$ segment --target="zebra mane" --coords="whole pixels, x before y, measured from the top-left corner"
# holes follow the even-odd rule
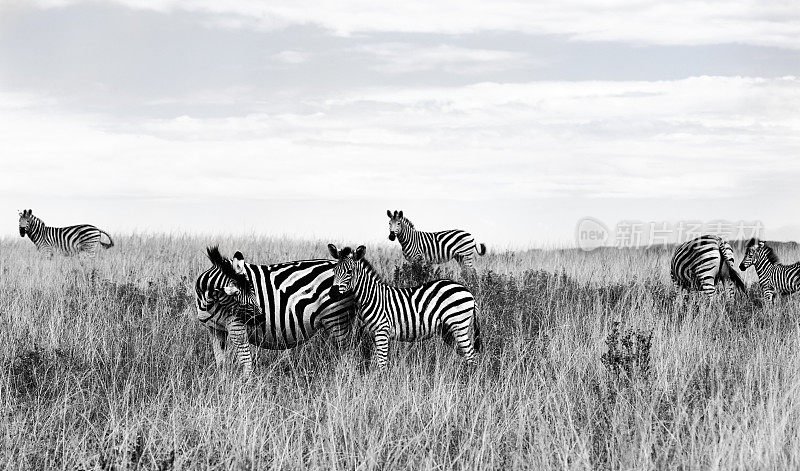
[[[776,264],[780,263],[779,257],[775,253],[772,248],[766,245],[764,245],[763,249],[768,261],[771,263]]]
[[[374,267],[366,258],[363,257],[356,263],[361,262],[362,266],[366,269],[366,271],[374,275],[379,282],[386,284],[386,282],[382,276],[378,272]]]
[[[413,222],[410,221],[407,217],[403,216],[402,219],[403,220],[406,222],[411,229],[415,229]]]
[[[235,281],[240,289],[245,293],[249,293],[250,289],[250,285],[246,275],[237,273],[232,266],[229,259],[223,257],[220,252],[218,246],[207,247],[207,256],[216,269],[220,270],[225,276]]]

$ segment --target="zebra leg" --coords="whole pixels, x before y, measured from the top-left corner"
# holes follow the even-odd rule
[[[470,253],[463,255],[460,256],[460,264],[461,262],[463,268],[466,269],[474,269],[474,265],[475,257],[473,252],[470,252]]]
[[[210,335],[216,364],[218,368],[223,368],[225,360],[226,332],[209,327],[209,335]]]
[[[386,371],[388,362],[388,354],[389,336],[387,330],[380,330],[374,334],[375,350],[375,358],[378,369],[382,371]]]
[[[766,302],[771,304],[773,302],[774,298],[774,291],[768,288],[764,290],[764,297]]]
[[[253,370],[253,362],[250,350],[250,346],[248,340],[247,328],[239,315],[234,314],[228,322],[228,335],[232,340],[235,347],[238,361],[242,367],[245,374],[249,376]]]
[[[457,323],[447,320],[444,321],[443,335],[450,336],[455,340],[456,350],[459,355],[463,356],[468,364],[474,364],[476,355],[473,337],[470,332],[470,327],[475,320],[474,309],[470,315],[463,323]],[[448,343],[446,337],[444,342]]]
[[[703,292],[708,298],[712,298],[716,291],[715,281],[713,277],[705,277],[700,280],[700,285]]]
[[[726,287],[727,287],[728,298],[730,299],[734,299],[736,295],[736,288],[735,284],[732,280],[729,279],[723,282]]]

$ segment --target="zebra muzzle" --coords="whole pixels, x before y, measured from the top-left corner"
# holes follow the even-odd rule
[[[24,237],[26,233],[26,232],[25,228],[21,227],[19,227],[19,229],[20,237]]]
[[[388,237],[390,241],[394,241],[396,237],[395,233],[391,231]]]
[[[338,286],[334,285],[329,289],[329,296],[332,300],[336,301],[342,298],[343,296]]]

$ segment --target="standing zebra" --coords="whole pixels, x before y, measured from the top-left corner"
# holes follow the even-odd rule
[[[329,251],[338,261],[334,270],[334,284],[330,289],[331,297],[338,298],[349,292],[355,296],[358,313],[366,329],[374,336],[377,366],[384,371],[387,366],[388,346],[389,338],[404,341],[422,340],[439,333],[451,347],[455,341],[458,352],[472,365],[475,361],[475,354],[481,350],[480,330],[475,312],[475,301],[469,290],[461,284],[448,280],[439,280],[428,282],[413,288],[398,288],[387,285],[364,257],[366,247],[359,246],[354,255],[351,248],[347,247],[338,252],[335,245],[329,244]]]
[[[110,235],[94,226],[86,224],[64,227],[49,227],[40,219],[32,214],[32,209],[27,209],[19,214],[19,232],[21,237],[28,236],[38,249],[47,252],[52,256],[55,252],[70,254],[85,252],[96,253],[98,244],[107,249],[114,245]],[[108,243],[101,241],[101,235],[105,235],[108,239]]]
[[[225,358],[226,337],[231,338],[236,348],[237,358],[246,373],[252,372],[252,359],[248,343],[263,348],[275,350],[288,349],[306,342],[322,327],[337,345],[343,345],[352,325],[354,301],[352,296],[334,300],[328,294],[333,283],[335,262],[330,260],[314,260],[296,261],[270,265],[246,264],[241,252],[236,252],[233,260],[223,259],[216,246],[208,249],[208,256],[214,266],[200,274],[196,282],[197,319],[210,330],[216,363],[221,367]],[[235,290],[225,288],[232,285],[242,291],[243,278],[252,286],[252,297],[230,296]]]
[[[476,244],[474,238],[470,233],[460,230],[449,230],[434,232],[425,232],[416,230],[412,222],[405,218],[402,211],[393,211],[387,210],[387,215],[390,219],[389,224],[389,240],[394,241],[396,237],[400,244],[405,258],[410,262],[427,260],[433,263],[444,263],[453,258],[465,267],[472,268],[476,252],[482,256],[486,254],[486,247],[483,243]]]
[[[751,239],[747,244],[744,257],[739,267],[741,271],[745,271],[749,266],[754,266],[756,271],[763,294],[767,301],[772,301],[775,294],[789,294],[800,290],[800,261],[790,265],[781,265],[778,256],[774,253],[773,249],[758,239]]]
[[[717,281],[727,279],[735,284],[742,292],[746,292],[746,287],[735,269],[734,253],[729,243],[720,237],[713,235],[703,235],[678,246],[671,260],[671,278],[680,288],[688,290],[701,290],[709,297],[715,293]],[[732,286],[729,292],[733,293]]]

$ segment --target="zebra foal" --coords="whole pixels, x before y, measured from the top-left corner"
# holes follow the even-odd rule
[[[457,350],[469,364],[474,364],[476,353],[481,350],[480,331],[476,314],[474,297],[464,285],[448,280],[439,280],[428,282],[413,288],[396,288],[385,283],[364,256],[367,248],[359,246],[354,253],[348,246],[340,251],[331,243],[328,250],[338,261],[334,269],[334,283],[330,290],[331,297],[336,298],[352,292],[358,307],[357,312],[365,327],[374,336],[376,361],[378,368],[384,371],[387,367],[388,347],[389,340],[412,341],[422,340],[439,333],[452,348],[454,342]]]
[[[745,254],[739,266],[741,271],[746,271],[750,266],[754,266],[764,298],[771,302],[776,294],[790,294],[800,290],[800,261],[790,265],[783,265],[771,247],[767,246],[764,241],[753,238],[746,245]]]
[[[389,241],[397,239],[401,246],[404,257],[410,262],[427,261],[434,263],[445,263],[452,259],[454,259],[465,267],[472,269],[476,253],[482,257],[486,252],[486,247],[483,243],[477,244],[471,234],[462,230],[449,230],[434,232],[417,231],[412,222],[404,216],[403,211],[386,211],[389,218]]]
[[[47,227],[43,221],[33,214],[31,208],[19,213],[19,229],[20,237],[28,236],[35,245],[37,249],[48,253],[52,256],[55,252],[63,253],[68,255],[83,252],[95,253],[99,245],[107,249],[113,247],[113,241],[108,233],[94,226],[86,224],[64,227]],[[108,244],[101,240],[102,234],[108,238]]]

